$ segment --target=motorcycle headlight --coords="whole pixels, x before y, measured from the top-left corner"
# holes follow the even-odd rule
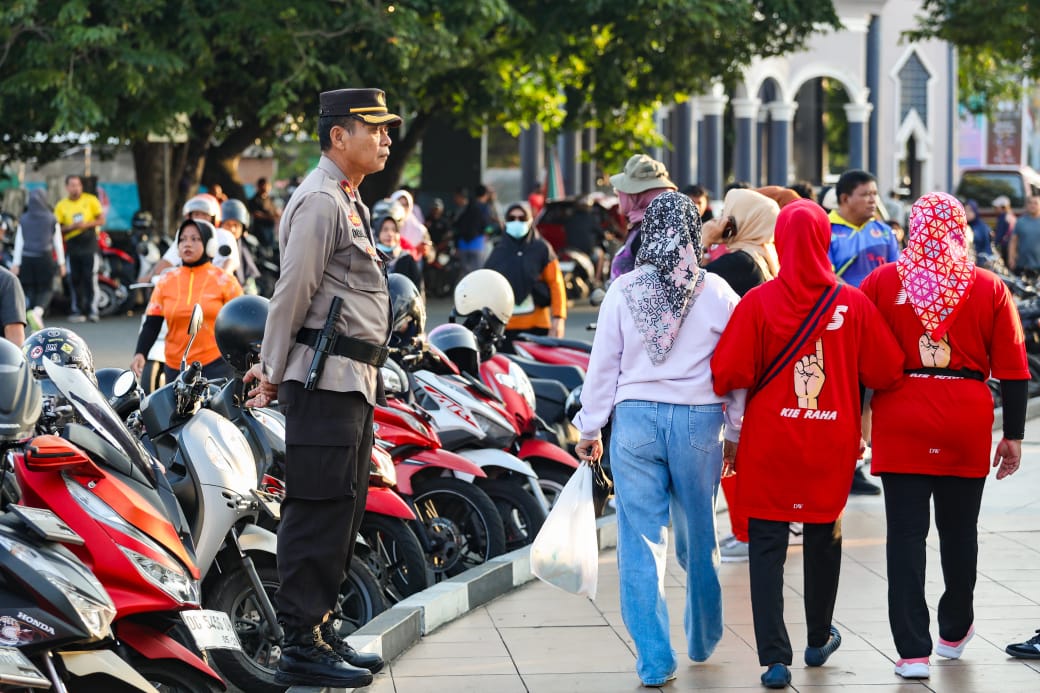
[[[72,583],[56,575],[49,573],[44,573],[47,581],[66,595],[92,637],[101,639],[110,633],[110,626],[116,614],[116,610],[111,603],[102,603],[89,598],[81,593]]]
[[[198,582],[192,578],[179,568],[173,568],[134,551],[126,547],[120,546],[122,551],[136,568],[143,577],[176,600],[183,603],[195,605],[199,605],[199,595]]]
[[[514,384],[514,388],[524,397],[532,411],[536,411],[536,397],[529,377],[517,363],[510,361],[509,370],[509,374],[512,378]]]
[[[379,474],[383,479],[385,484],[389,486],[394,486],[397,482],[396,468],[390,455],[380,447],[374,446],[372,452],[372,458]]]

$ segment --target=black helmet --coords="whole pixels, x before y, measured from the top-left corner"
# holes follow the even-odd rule
[[[450,360],[456,364],[460,370],[479,379],[479,366],[480,362],[479,347],[475,336],[472,332],[461,325],[455,324],[445,324],[433,329],[428,336],[428,343],[446,354]]]
[[[214,326],[215,339],[222,356],[237,372],[244,373],[258,360],[269,308],[269,299],[260,296],[244,295],[231,300],[221,308],[217,315]]]
[[[247,230],[250,226],[250,215],[245,204],[239,200],[235,199],[229,199],[222,203],[220,208],[222,221],[232,220],[239,222]]]
[[[48,327],[34,333],[26,339],[22,347],[22,351],[28,361],[34,375],[37,380],[50,380],[43,365],[45,359],[61,366],[78,368],[84,371],[90,380],[96,385],[97,383],[91,351],[85,341],[78,335],[69,329]]]
[[[153,229],[154,225],[153,215],[148,210],[139,210],[133,214],[131,224],[133,229],[140,231],[149,231]]]
[[[424,300],[413,282],[405,276],[397,273],[390,273],[388,279],[389,294],[393,311],[393,327],[391,339],[392,346],[400,346],[410,343],[413,339],[425,331],[426,311]]]
[[[29,364],[15,344],[0,338],[0,442],[16,441],[32,435],[33,429],[41,414],[42,398],[40,385],[34,378]]]

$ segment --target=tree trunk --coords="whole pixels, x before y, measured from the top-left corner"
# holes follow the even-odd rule
[[[416,150],[435,114],[431,112],[420,112],[408,124],[404,137],[399,140],[395,138],[390,150],[390,154],[384,169],[377,173],[366,176],[360,187],[362,199],[370,206],[376,201],[384,198],[397,189],[406,163]]]
[[[253,142],[269,138],[274,129],[274,123],[263,126],[256,121],[244,122],[226,137],[221,144],[210,148],[207,152],[200,182],[208,186],[219,183],[229,198],[246,201],[244,186],[238,172],[238,166],[241,155]]]
[[[156,230],[165,235],[172,236],[180,217],[180,210],[185,198],[181,190],[182,174],[187,148],[185,143],[155,142],[144,140],[132,140],[131,145],[136,179],[138,187],[139,208],[150,212],[153,216]]]

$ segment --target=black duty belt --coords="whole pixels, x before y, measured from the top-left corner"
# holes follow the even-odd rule
[[[920,368],[903,371],[908,374],[919,374],[950,377],[970,379],[985,382],[987,378],[984,374],[978,371],[966,368],[956,369],[932,367],[924,367]]]
[[[358,339],[343,335],[336,335],[329,353],[339,356],[348,358],[381,368],[385,363],[389,355],[389,351],[387,347],[374,344]],[[296,342],[306,345],[316,349],[322,330],[312,328],[301,328],[296,336]]]

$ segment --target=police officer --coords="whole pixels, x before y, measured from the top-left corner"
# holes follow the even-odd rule
[[[352,688],[367,685],[384,664],[377,655],[356,652],[335,631],[329,618],[353,551],[354,540],[364,509],[373,436],[373,406],[382,394],[379,367],[385,359],[390,329],[390,305],[384,266],[375,244],[368,210],[356,192],[365,175],[382,170],[390,152],[388,128],[400,126],[403,119],[387,110],[384,92],[377,89],[342,89],[321,93],[318,132],[322,155],[319,163],[294,192],[283,213],[279,230],[281,273],[271,299],[259,364],[246,375],[246,382],[256,380],[249,406],[264,406],[277,397],[286,414],[286,496],[282,506],[278,540],[279,589],[275,601],[285,636],[275,680],[279,684]],[[313,390],[304,386],[316,373],[315,345],[329,346],[321,335],[335,297],[342,299],[342,309],[334,325],[336,338],[325,359]]]

